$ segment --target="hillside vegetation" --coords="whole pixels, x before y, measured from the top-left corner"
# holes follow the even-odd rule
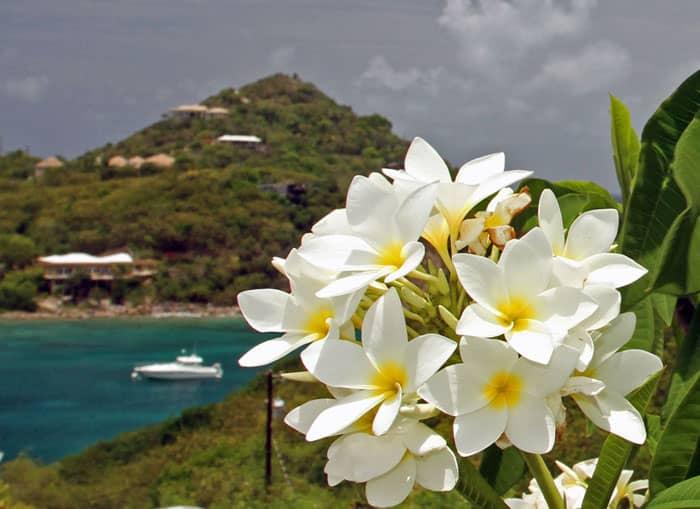
[[[114,297],[136,303],[148,299],[231,305],[240,289],[280,284],[268,260],[274,255],[283,255],[318,218],[342,203],[342,196],[353,175],[374,172],[390,161],[400,162],[407,144],[392,133],[390,122],[379,115],[357,116],[349,107],[337,104],[311,84],[286,75],[274,75],[236,90],[228,88],[201,103],[230,109],[225,118],[163,119],[117,143],[104,145],[34,179],[32,167],[37,159],[17,151],[0,158],[0,260],[6,276],[0,282],[0,308],[31,308],[41,279],[36,271],[26,270],[40,254],[82,251],[96,254],[112,249],[130,248],[139,258],[153,258],[159,262],[159,273],[152,288],[122,287]],[[139,168],[110,168],[107,163],[112,156],[145,157],[163,152],[175,158],[174,167],[165,169],[147,164]],[[264,150],[213,143],[220,134],[252,134],[264,139]],[[286,192],[291,183],[294,193]]]

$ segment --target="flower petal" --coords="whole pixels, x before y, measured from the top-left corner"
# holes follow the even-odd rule
[[[552,256],[548,241],[542,229],[534,228],[521,238],[507,243],[499,261],[499,265],[503,270],[504,279],[510,296],[534,296],[545,290],[548,286],[552,269]]]
[[[591,397],[575,395],[574,399],[585,415],[597,426],[631,442],[640,445],[646,441],[646,431],[643,419],[639,413],[622,395],[606,389],[595,396]]]
[[[502,152],[485,155],[471,160],[461,166],[454,181],[470,185],[477,185],[492,177],[496,176],[503,173],[505,166],[505,154]]]
[[[336,403],[337,400],[330,398],[311,400],[295,408],[286,415],[284,421],[290,427],[301,433],[306,434],[314,421],[320,413],[331,406]]]
[[[406,173],[412,177],[423,182],[451,182],[451,176],[448,167],[442,158],[430,144],[420,137],[413,138],[413,140],[407,152],[404,165]]]
[[[507,293],[503,272],[501,268],[488,258],[470,254],[458,254],[453,257],[453,262],[460,282],[471,298],[494,313],[497,313],[497,308],[499,303]]]
[[[387,473],[368,481],[366,485],[366,493],[367,501],[373,506],[383,508],[397,505],[405,500],[411,492],[415,483],[416,473],[416,462],[412,455],[406,455],[403,459],[397,466]]]
[[[460,342],[460,354],[464,364],[471,375],[480,385],[487,383],[496,371],[510,371],[518,359],[517,353],[506,342],[499,340],[484,339],[480,337],[463,337]]]
[[[508,407],[508,422],[506,428],[506,434],[515,447],[526,452],[541,454],[549,452],[553,447],[555,440],[555,419],[544,399],[522,392],[518,404]]]
[[[536,306],[538,313],[538,319],[545,323],[553,330],[565,332],[578,325],[595,313],[598,307],[595,301],[578,288],[562,287],[557,287],[545,291],[538,295]]]
[[[257,345],[244,354],[238,361],[240,366],[247,367],[254,367],[261,366],[275,362],[294,350],[317,339],[317,334],[289,333],[279,337],[265,341]]]
[[[348,189],[346,203],[346,209],[347,219],[352,229],[354,234],[364,238],[375,239],[381,238],[382,233],[386,233],[387,223],[387,218],[393,217],[398,206],[398,200],[387,180],[381,177],[384,183],[357,174],[353,179]]]
[[[447,367],[437,373],[418,389],[418,394],[426,401],[434,405],[446,414],[454,416],[471,412],[482,407],[487,404],[488,400],[484,394],[483,388],[484,384],[474,377],[468,367],[463,364],[456,364]]]
[[[420,456],[427,454],[446,447],[446,441],[443,437],[421,422],[407,419],[407,422],[400,426],[402,432],[401,436],[404,444],[411,453]]]
[[[590,367],[596,367],[600,365],[630,340],[634,332],[636,325],[636,315],[632,312],[627,312],[621,314],[616,318],[603,330],[601,335],[595,341],[595,345],[593,357],[590,363]]]
[[[282,323],[284,311],[291,296],[288,294],[279,290],[271,289],[257,289],[242,292],[238,294],[238,304],[242,314],[248,323],[256,330],[260,332],[283,332]]]
[[[323,383],[331,386],[355,389],[371,389],[376,387],[371,380],[377,375],[377,371],[367,357],[361,346],[354,342],[342,340],[329,340],[324,341],[320,351],[307,355],[304,351],[301,358],[307,370]]]
[[[456,446],[458,451],[461,456],[469,456],[482,451],[495,442],[505,430],[508,418],[508,410],[505,408],[496,409],[489,406],[486,406],[476,411],[457,416],[454,421],[454,437]]]
[[[595,254],[608,252],[614,241],[617,234],[619,219],[618,211],[614,209],[598,209],[585,212],[575,219],[569,228],[563,256],[577,260],[583,260]]]
[[[386,276],[385,282],[388,283],[405,276],[414,270],[420,264],[424,257],[425,251],[425,247],[421,242],[416,241],[405,244],[401,251],[401,256],[404,260],[403,264],[398,268]]]
[[[348,221],[346,209],[336,209],[332,211],[318,221],[312,226],[311,231],[313,234],[318,236],[336,234],[352,235],[352,229]]]
[[[505,325],[503,320],[497,315],[487,308],[477,303],[474,303],[465,308],[460,318],[456,328],[457,334],[461,335],[488,338],[499,336],[509,331],[512,325],[510,324]]]
[[[596,303],[598,307],[595,312],[578,325],[587,331],[599,329],[609,324],[615,318],[619,315],[621,303],[621,294],[616,289],[606,285],[588,285],[581,290],[587,296]]]
[[[562,221],[562,217],[559,205],[555,195],[550,189],[544,189],[540,195],[538,209],[538,223],[548,238],[552,247],[554,254],[558,255],[562,253],[564,248],[564,230]]]
[[[595,378],[602,380],[608,389],[624,396],[642,385],[655,373],[662,369],[663,365],[660,358],[652,353],[641,350],[633,349],[615,353],[595,369]]]
[[[437,334],[426,334],[415,338],[408,343],[405,354],[405,367],[408,373],[408,382],[405,388],[406,393],[412,393],[438,371],[449,358],[456,349],[457,345],[454,341]]]
[[[499,191],[501,189],[530,176],[533,171],[519,170],[513,170],[497,174],[481,182],[470,198],[470,201],[472,206],[476,205],[483,200]]]
[[[385,396],[382,394],[377,395],[372,391],[357,391],[346,397],[338,400],[335,404],[321,412],[311,425],[306,435],[307,441],[313,441],[328,437],[338,433],[354,423],[360,418],[379,404],[384,400]]]
[[[561,345],[555,349],[547,365],[530,361],[525,358],[518,359],[511,372],[522,378],[523,382],[522,390],[536,396],[543,398],[560,391],[574,370],[578,359],[578,352],[569,346]]]
[[[544,323],[534,320],[519,320],[517,330],[509,330],[505,335],[507,341],[510,346],[521,355],[527,359],[542,364],[547,364],[551,358],[555,345],[559,339]]]
[[[316,294],[320,298],[330,298],[350,294],[361,290],[365,288],[371,283],[392,271],[388,267],[382,269],[363,272],[341,277],[323,288]]]
[[[394,423],[399,413],[403,397],[403,393],[400,387],[398,387],[396,393],[383,401],[379,407],[372,424],[372,430],[375,435],[380,436],[386,433]]]
[[[310,263],[319,267],[329,270],[339,271],[343,269],[350,254],[353,250],[372,250],[371,246],[365,241],[359,237],[352,235],[336,234],[319,236],[313,235],[303,237],[302,245],[298,249],[298,253]]]
[[[390,363],[403,365],[405,353],[408,343],[406,327],[403,312],[403,308],[396,289],[392,288],[375,302],[368,310],[362,324],[362,343],[365,353],[376,369],[380,371],[383,364]]]
[[[384,474],[388,472],[398,465],[405,454],[406,450],[399,438],[388,436],[377,437],[364,433],[354,433],[342,437],[334,442],[329,450],[329,461],[324,469],[327,474],[354,482],[364,482]]]
[[[446,447],[425,456],[416,458],[417,469],[416,478],[417,483],[427,489],[434,491],[451,491],[455,486],[459,477],[459,471],[457,461],[454,454],[449,448]]]
[[[397,240],[404,243],[415,241],[419,238],[427,222],[436,200],[437,192],[437,185],[433,184],[429,184],[421,187],[410,193],[401,203],[393,218],[396,225]],[[386,235],[386,225],[388,217],[384,216],[378,219],[384,224],[384,235]]]
[[[587,258],[584,262],[589,272],[586,284],[605,284],[618,288],[631,284],[644,276],[648,272],[645,268],[627,256],[617,253],[600,253]]]

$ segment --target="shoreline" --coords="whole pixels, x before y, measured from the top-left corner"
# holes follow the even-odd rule
[[[222,307],[208,304],[176,303],[163,303],[150,306],[131,307],[127,306],[111,306],[107,308],[83,308],[67,307],[49,311],[40,309],[34,312],[24,311],[0,311],[0,320],[25,320],[29,321],[52,320],[75,320],[125,318],[151,318],[158,319],[181,318],[230,318],[242,316],[240,310],[237,306]]]

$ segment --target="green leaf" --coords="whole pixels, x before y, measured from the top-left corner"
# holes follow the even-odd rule
[[[631,452],[634,444],[614,435],[610,434],[606,439],[601,450],[597,466],[591,479],[583,502],[582,509],[606,509],[615,486]],[[658,372],[653,376],[641,387],[632,393],[628,398],[630,403],[643,415],[656,388],[660,376]]]
[[[658,444],[658,440],[661,432],[661,419],[659,415],[651,414],[647,414],[645,419],[647,432],[647,441],[646,445],[648,448],[651,456],[654,455]]]
[[[647,298],[633,306],[629,311],[633,311],[636,316],[636,326],[632,337],[624,347],[626,349],[639,349],[649,351],[653,349],[657,331],[657,326],[653,306],[651,299]]]
[[[663,321],[666,326],[671,326],[675,310],[677,299],[675,296],[658,293],[653,293],[651,296],[653,307],[657,314]]]
[[[479,470],[481,474],[499,495],[503,495],[516,483],[521,479],[525,472],[526,468],[525,463],[520,455],[515,448],[508,448],[504,450],[495,445],[493,445],[487,449],[482,458]]]
[[[700,505],[700,475],[686,480],[671,487],[652,499],[645,507],[647,509],[697,509]]]
[[[614,164],[623,199],[623,204],[627,203],[631,189],[632,180],[636,172],[640,148],[640,142],[637,134],[632,126],[630,114],[624,103],[614,96],[610,94],[611,136],[611,140]]]
[[[562,212],[564,227],[568,227],[578,215],[588,210],[604,208],[611,208],[620,209],[619,205],[609,191],[592,182],[582,181],[562,181],[554,183],[543,179],[526,179],[520,188],[527,187],[532,197],[532,201],[528,208],[516,217],[512,224],[517,231],[527,231],[537,225],[537,209],[541,192],[545,189],[551,189],[557,197]]]
[[[698,215],[700,211],[700,118],[696,117],[687,127],[677,144],[671,169],[674,177],[684,196],[687,206],[672,225],[661,247],[659,261],[651,278],[653,287],[663,292],[682,295],[700,291],[700,253],[696,250],[700,242],[700,227],[698,223]]]
[[[503,501],[499,495],[489,484],[474,466],[468,459],[459,459],[459,468],[460,474],[458,483],[456,489],[468,502],[481,509],[508,509],[507,505]]]
[[[681,394],[687,393],[687,388],[692,379],[700,370],[700,312],[695,311],[687,333],[679,345],[676,357],[676,365],[671,377],[671,382],[666,400],[662,412],[662,423],[666,422],[680,400]]]
[[[659,256],[668,232],[685,231],[688,227],[678,224],[687,206],[686,197],[674,177],[672,167],[677,144],[700,108],[700,71],[690,77],[667,99],[660,106],[644,127],[638,167],[634,179],[622,226],[621,246],[623,252],[649,269],[659,266]],[[649,274],[625,290],[625,298],[628,305],[633,305],[650,293],[653,275]]]
[[[652,460],[649,477],[651,494],[656,494],[698,472],[692,472],[693,464],[700,437],[700,372],[697,372],[686,388],[664,426],[658,441],[656,452]]]

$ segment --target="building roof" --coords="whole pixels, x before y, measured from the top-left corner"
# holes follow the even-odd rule
[[[108,166],[114,168],[121,168],[127,165],[128,164],[126,158],[120,155],[118,155],[111,157],[108,161]]]
[[[58,159],[58,158],[54,156],[50,156],[38,162],[34,167],[38,169],[57,168],[63,166],[63,162]]]
[[[143,157],[139,156],[134,156],[128,159],[128,164],[133,167],[135,168],[139,168],[140,166],[144,164],[145,160]]]
[[[225,134],[217,138],[217,141],[221,142],[238,143],[261,143],[262,139],[256,136],[252,135],[239,135]]]
[[[152,164],[156,166],[163,167],[170,167],[174,164],[175,160],[174,158],[168,155],[163,153],[159,153],[146,158],[144,162],[147,163]]]
[[[225,115],[229,113],[229,111],[227,108],[219,107],[210,107],[212,108],[208,108],[207,112],[210,114],[214,114],[215,115],[219,114],[221,115]]]
[[[129,253],[116,253],[105,256],[95,256],[84,253],[71,253],[60,255],[51,255],[39,258],[40,263],[51,265],[73,265],[128,264],[133,263],[133,259]]]
[[[189,105],[180,105],[171,109],[170,112],[194,113],[203,113],[207,112],[207,107],[203,105],[197,104],[191,104]]]

